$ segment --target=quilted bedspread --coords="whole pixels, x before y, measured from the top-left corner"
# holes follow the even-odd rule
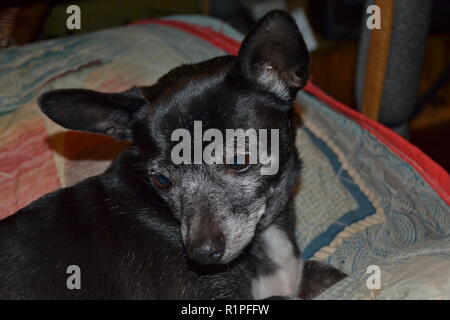
[[[319,299],[450,299],[450,179],[448,173],[415,148],[391,131],[338,103],[310,83],[298,96],[303,122],[298,132],[297,144],[304,164],[301,187],[296,198],[297,216],[296,237],[305,257],[325,261],[346,272],[349,276],[320,295]],[[65,130],[44,117],[36,105],[37,96],[47,90],[57,88],[86,88],[109,92],[124,90],[134,85],[150,85],[172,68],[181,64],[201,61],[219,55],[236,53],[242,36],[227,25],[210,18],[198,16],[180,16],[162,20],[143,21],[134,25],[78,36],[64,38],[0,51],[0,219],[11,214],[46,193],[75,183],[89,176],[100,173],[126,145],[103,136]],[[371,286],[375,269],[379,271],[379,285]]]

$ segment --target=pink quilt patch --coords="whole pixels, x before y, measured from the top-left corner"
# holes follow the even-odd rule
[[[60,187],[60,182],[57,173],[56,165],[53,160],[52,151],[47,142],[48,135],[43,119],[34,119],[22,123],[18,126],[14,126],[1,141],[0,150],[0,194],[2,198],[0,201],[0,219],[12,214],[43,195]]]

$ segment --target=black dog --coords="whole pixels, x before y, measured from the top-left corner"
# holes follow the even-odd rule
[[[39,104],[43,112],[57,123],[67,128],[109,135],[115,138],[132,140],[133,144],[102,174],[47,195],[0,222],[0,298],[27,299],[41,298],[162,299],[259,299],[274,296],[298,296],[302,277],[303,262],[294,238],[295,219],[291,192],[299,178],[300,162],[295,145],[296,130],[293,119],[292,103],[297,92],[307,82],[309,57],[304,41],[294,21],[287,13],[275,11],[262,18],[252,29],[243,42],[238,57],[226,56],[174,69],[152,86],[132,89],[122,93],[108,94],[79,89],[49,91],[40,97]],[[237,161],[238,153],[224,153],[224,157],[233,158],[223,164],[173,163],[173,152],[177,145],[172,133],[181,128],[190,133],[194,133],[195,121],[201,121],[204,129],[215,129],[222,133],[229,129],[277,129],[279,133],[278,155],[271,144],[271,160],[277,170],[272,174],[262,175],[261,171],[267,164]],[[74,288],[67,285],[73,272],[78,272],[80,286]],[[307,297],[320,290],[320,282],[305,287]]]

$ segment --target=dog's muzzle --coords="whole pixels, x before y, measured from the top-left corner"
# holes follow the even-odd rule
[[[205,237],[189,242],[186,247],[188,257],[192,260],[199,264],[205,265],[210,264],[215,264],[220,263],[220,261],[223,256],[225,249],[225,242],[224,238],[222,234],[218,234],[213,236]]]

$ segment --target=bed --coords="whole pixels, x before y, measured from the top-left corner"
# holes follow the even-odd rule
[[[336,101],[310,82],[297,98],[304,125],[298,130],[297,143],[304,165],[300,190],[296,197],[297,222],[296,239],[306,258],[325,261],[350,275],[321,294],[317,299],[450,299],[450,178],[448,173],[419,150],[389,129]],[[87,177],[101,172],[127,144],[98,135],[65,130],[49,120],[37,109],[36,98],[44,91],[57,88],[86,88],[109,92],[124,90],[134,85],[150,85],[170,69],[181,64],[196,62],[220,55],[237,53],[242,35],[224,23],[208,17],[195,16],[174,16],[163,19],[139,21],[128,26],[7,49],[0,52],[0,219],[12,214],[44,194],[75,183]],[[368,285],[375,270],[379,270],[380,285]]]

